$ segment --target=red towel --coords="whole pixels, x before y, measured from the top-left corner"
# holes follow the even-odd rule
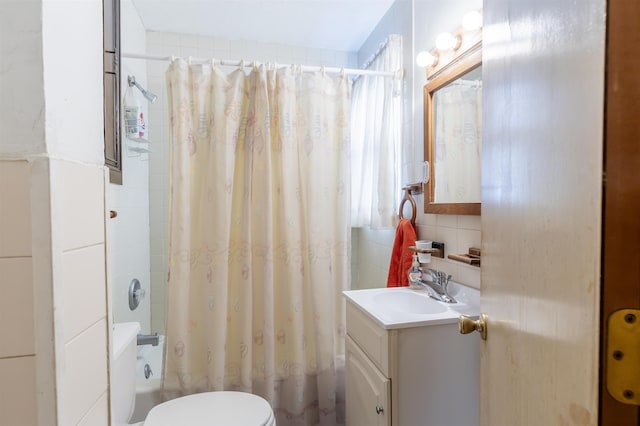
[[[414,227],[409,219],[400,219],[396,231],[395,239],[391,257],[388,278],[387,287],[395,287],[408,286],[408,273],[411,267],[413,253],[408,250],[408,246],[415,246],[416,238],[416,233]]]

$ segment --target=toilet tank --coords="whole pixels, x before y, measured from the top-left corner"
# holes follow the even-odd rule
[[[136,337],[140,330],[140,324],[136,322],[128,322],[126,323],[117,323],[113,324],[111,363],[110,386],[111,408],[111,420],[113,425],[124,425],[128,424],[134,409],[136,379],[135,375],[137,348],[137,341]]]

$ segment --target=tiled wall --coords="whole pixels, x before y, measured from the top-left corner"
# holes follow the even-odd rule
[[[107,319],[104,252],[104,192],[102,94],[102,8],[100,2],[34,2],[0,2],[0,88],[3,94],[0,104],[0,122],[3,132],[0,142],[0,303],[0,425],[68,424],[106,426],[108,422],[107,347]]]
[[[423,132],[423,108],[422,89],[426,81],[424,70],[415,65],[415,54],[422,50],[430,50],[434,45],[436,36],[441,32],[450,31],[459,26],[463,15],[468,10],[481,8],[482,0],[455,0],[438,7],[425,0],[413,0],[413,7],[410,1],[396,1],[365,43],[358,54],[360,64],[370,56],[390,32],[402,34],[404,38],[405,101],[404,108],[405,120],[403,128],[402,171],[403,183],[413,183],[421,181],[422,163],[424,157]],[[416,222],[418,239],[434,240],[445,243],[445,259],[432,258],[430,266],[453,275],[451,280],[480,289],[480,269],[447,259],[449,253],[466,253],[469,247],[481,247],[480,216],[435,215],[423,213],[424,200],[422,194],[415,197],[418,210]],[[357,264],[359,271],[357,278],[352,284],[352,288],[386,287],[389,262],[395,235],[395,230],[381,230],[359,229],[352,234],[358,241]],[[413,20],[413,25],[407,25],[407,20]]]
[[[30,183],[31,179],[30,164],[26,161],[0,161],[0,295],[0,335],[2,339],[0,346],[0,415],[0,424],[20,424],[35,425],[37,420],[36,413],[36,370],[34,313],[32,241],[31,234],[31,199]]]
[[[0,368],[2,372],[0,384],[0,425],[35,424],[42,418],[54,419],[57,411],[59,424],[107,424],[107,416],[99,423],[87,423],[86,419],[107,409],[107,319],[105,277],[104,231],[104,169],[100,166],[42,158],[32,161],[0,161],[0,290],[3,296],[0,300]],[[51,185],[62,181],[65,185]]]
[[[149,154],[141,151],[147,149],[156,149],[148,144],[131,140],[125,137],[123,132],[122,167],[123,175],[123,185],[108,184],[106,191],[106,209],[116,211],[118,216],[107,221],[107,267],[113,317],[113,322],[124,322],[135,321],[141,323],[141,333],[150,333],[151,302],[150,293],[150,258],[149,199]],[[123,52],[143,52],[146,45],[146,31],[131,0],[121,0],[121,42]],[[127,88],[127,76],[134,76],[143,87],[147,88],[147,61],[123,58],[121,67],[122,97],[124,98]],[[133,278],[138,279],[147,296],[133,312],[129,307],[128,300],[128,289]],[[148,127],[152,127],[154,123],[148,113],[150,105],[137,88],[131,88],[131,94],[137,99],[146,119]]]
[[[168,241],[168,193],[169,151],[165,75],[168,64],[164,62],[148,61],[148,80],[150,89],[159,96],[158,101],[150,106],[150,124],[149,132],[152,149],[149,159],[149,170],[151,246],[151,283],[152,303],[151,326],[152,332],[164,332],[164,320],[165,294],[167,272],[166,253]],[[312,65],[356,67],[356,53],[316,49],[310,49],[248,41],[232,41],[169,33],[147,32],[147,53],[154,55],[230,59],[243,59],[250,61],[288,63]]]
[[[81,424],[85,416],[92,416],[93,410],[105,410],[104,403],[107,399],[107,316],[105,282],[104,188],[105,171],[102,167],[79,164],[66,161],[52,160],[50,164],[51,181],[66,184],[53,186],[51,194],[51,214],[57,224],[53,230],[53,265],[59,267],[59,275],[55,277],[54,305],[55,309],[54,320],[57,325],[57,341],[64,343],[56,359],[63,360],[62,365],[57,366],[60,415],[60,424]]]

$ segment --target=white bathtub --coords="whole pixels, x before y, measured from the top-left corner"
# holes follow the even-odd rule
[[[131,422],[137,422],[144,421],[149,411],[156,405],[162,402],[161,397],[161,387],[163,356],[163,351],[165,339],[164,336],[160,336],[160,340],[157,346],[146,345],[138,346],[138,350],[136,364],[136,394],[135,409],[132,417]],[[145,368],[148,364],[151,374],[147,379],[145,376]]]

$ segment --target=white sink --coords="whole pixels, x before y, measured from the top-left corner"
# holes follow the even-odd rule
[[[374,304],[380,304],[391,310],[414,314],[435,314],[442,313],[447,311],[447,307],[441,303],[430,298],[428,295],[416,292],[408,292],[404,291],[400,292],[397,291],[393,292],[388,292],[377,294],[373,297]]]
[[[426,290],[414,290],[407,287],[391,288],[383,288],[347,291],[343,292],[348,302],[352,303],[386,329],[391,329],[430,325],[445,324],[457,322],[460,315],[479,315],[479,291],[454,283],[450,283],[450,293],[459,302],[451,304],[438,301],[430,298]]]

